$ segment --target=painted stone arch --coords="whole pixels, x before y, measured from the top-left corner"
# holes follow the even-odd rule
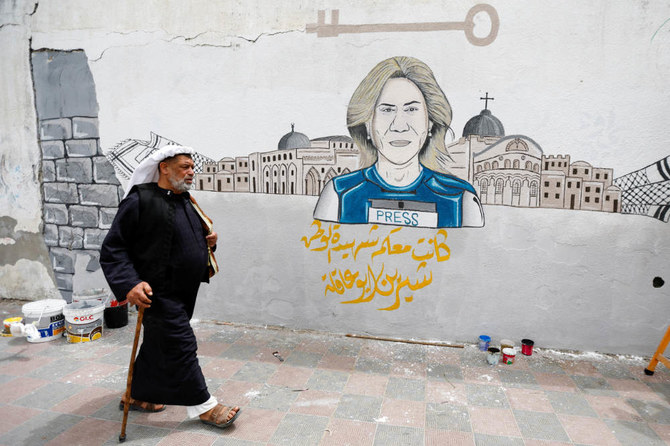
[[[287,189],[289,194],[296,194],[297,178],[297,166],[293,163],[288,164],[288,176]]]
[[[263,170],[263,174],[262,178],[263,184],[263,190],[265,194],[270,193],[272,181],[271,176],[271,170],[269,166],[266,166]]]
[[[315,167],[311,167],[308,171],[305,177],[305,186],[304,190],[306,195],[318,195],[320,192],[320,187],[321,181],[320,176]]]
[[[279,192],[279,182],[280,184],[279,175],[279,167],[275,164],[272,168],[271,176],[272,178],[271,185],[272,183],[272,188],[271,193],[276,194],[280,193]]]
[[[326,183],[333,178],[338,175],[333,168],[330,168],[326,174],[325,178],[324,179],[324,187]]]
[[[287,174],[288,170],[286,165],[282,164],[279,168],[279,178],[280,188],[281,190],[277,193],[286,194],[287,192]]]

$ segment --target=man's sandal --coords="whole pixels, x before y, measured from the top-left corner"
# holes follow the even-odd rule
[[[229,407],[221,404],[217,404],[210,412],[207,419],[199,418],[203,423],[214,426],[220,428],[226,428],[233,424],[233,423],[242,410],[238,409],[234,416],[231,419],[227,420],[228,416],[233,409],[233,407]]]
[[[166,405],[162,404],[151,403],[137,400],[131,398],[129,405],[129,410],[136,411],[151,413],[155,413],[164,411],[166,409]],[[120,400],[119,406],[119,410],[124,410],[124,402]]]

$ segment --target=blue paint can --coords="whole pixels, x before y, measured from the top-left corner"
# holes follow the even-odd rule
[[[480,351],[487,351],[490,345],[491,340],[490,336],[484,335],[480,335],[479,338],[478,346]]]

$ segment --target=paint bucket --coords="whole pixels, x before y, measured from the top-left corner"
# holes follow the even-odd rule
[[[490,347],[489,349],[488,347],[487,360],[488,364],[493,365],[497,365],[500,361],[500,349],[494,347]]]
[[[516,348],[504,348],[502,351],[502,359],[504,364],[513,364],[515,359],[516,352]]]
[[[508,339],[501,339],[500,344],[500,350],[502,351],[506,348],[515,348],[515,346],[514,342]]]
[[[522,339],[521,343],[522,345],[522,354],[527,356],[531,356],[533,351],[534,341],[529,339]]]
[[[20,323],[24,320],[23,319],[22,317],[12,317],[4,320],[3,323],[4,328],[2,332],[2,336],[5,337],[10,337],[12,336],[11,329],[11,325],[14,323]]]
[[[109,328],[118,328],[126,326],[128,323],[128,304],[127,302],[122,305],[118,306],[114,306],[108,307],[104,309],[104,317],[105,325]]]
[[[24,315],[24,325],[34,325],[39,332],[39,336],[28,336],[27,340],[34,343],[54,340],[64,333],[65,328],[63,311],[66,301],[61,299],[46,299],[27,303],[22,306],[22,311]],[[12,325],[20,325],[16,323]]]
[[[482,336],[479,336],[478,346],[480,351],[485,351],[489,348],[491,339],[490,336],[484,335],[480,335]]]
[[[102,288],[96,288],[94,289],[89,289],[73,293],[72,298],[72,303],[84,302],[86,301],[90,303],[90,305],[96,305],[97,303],[101,303],[106,304],[109,299],[111,295],[109,290]]]
[[[65,316],[68,342],[73,343],[89,342],[98,339],[102,336],[102,318],[104,310],[104,303],[99,303],[95,300],[88,300],[69,304],[62,310]]]

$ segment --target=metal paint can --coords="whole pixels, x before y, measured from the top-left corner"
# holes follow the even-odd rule
[[[506,348],[515,348],[515,345],[513,341],[508,339],[501,339],[500,344],[500,350],[502,351]]]
[[[500,361],[501,354],[499,349],[494,347],[490,347],[489,349],[488,347],[487,359],[487,363],[491,365],[497,365]]]
[[[531,356],[533,351],[534,341],[529,339],[522,339],[521,343],[522,345],[522,354],[527,356]]]
[[[504,364],[508,364],[509,365],[513,364],[515,359],[516,353],[516,349],[512,348],[504,348],[502,351],[502,359]]]

